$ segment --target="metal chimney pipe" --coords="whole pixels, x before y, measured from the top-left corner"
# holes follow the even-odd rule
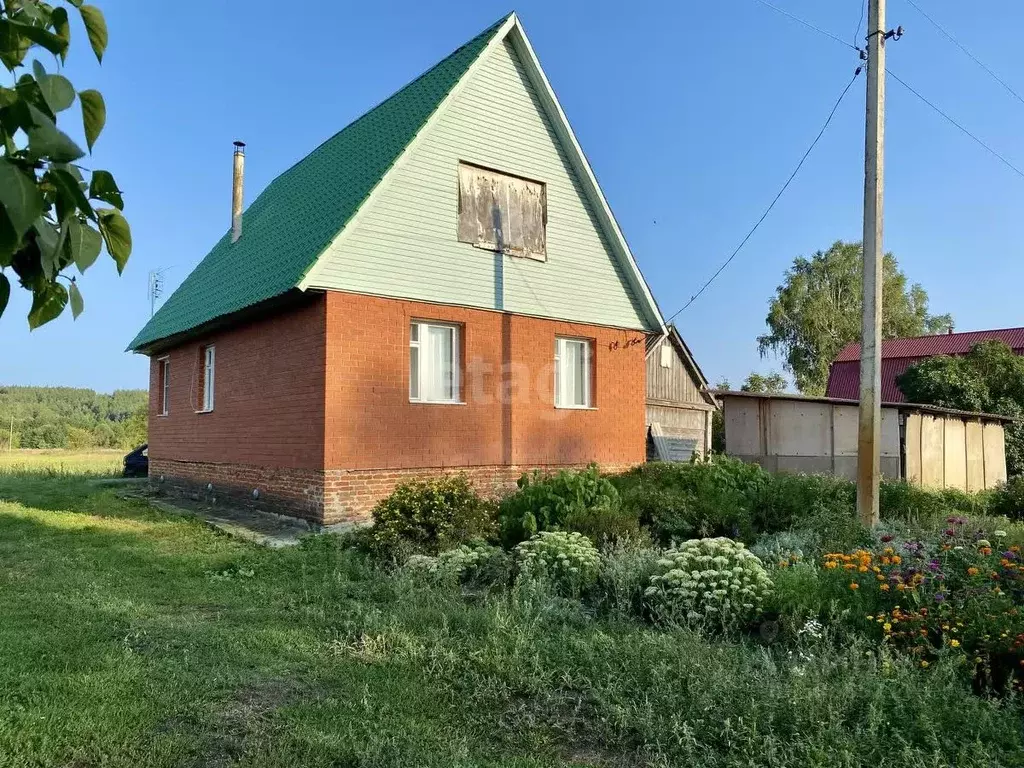
[[[241,235],[242,225],[243,199],[245,149],[245,142],[234,140],[232,211],[232,234],[231,239],[232,243],[237,242]]]

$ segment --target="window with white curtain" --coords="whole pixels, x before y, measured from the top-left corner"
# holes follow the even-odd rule
[[[204,347],[203,391],[203,411],[212,411],[214,407],[215,375],[215,347],[211,345]]]
[[[589,408],[592,404],[591,379],[591,344],[588,340],[564,338],[556,338],[555,359],[555,406],[562,408]]]
[[[169,358],[165,357],[159,360],[160,368],[160,406],[159,415],[168,415],[169,409],[170,379],[169,380],[170,370],[170,363]]]
[[[459,368],[459,327],[455,325],[418,321],[412,321],[410,328],[410,386],[409,393],[411,401],[430,403],[460,403]]]

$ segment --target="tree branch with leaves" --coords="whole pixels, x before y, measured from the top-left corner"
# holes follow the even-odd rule
[[[85,307],[77,279],[96,261],[105,246],[121,274],[132,250],[131,230],[123,214],[123,196],[111,173],[105,170],[88,171],[76,163],[87,153],[57,125],[57,117],[78,102],[85,144],[90,154],[107,121],[105,102],[99,91],[91,89],[76,91],[71,82],[59,72],[67,58],[72,32],[68,9],[76,10],[97,60],[101,63],[109,37],[101,9],[78,0],[67,0],[67,7],[51,5],[41,0],[0,0],[0,61],[13,77],[13,86],[0,86],[0,317],[8,306],[13,279],[33,296],[27,319],[32,330],[59,316],[69,303],[76,319]],[[56,71],[50,73],[37,57],[28,62],[30,53],[52,53]]]

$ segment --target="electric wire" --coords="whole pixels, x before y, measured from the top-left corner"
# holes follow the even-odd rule
[[[1015,173],[1024,177],[1024,173],[1004,156],[970,131],[964,126],[921,94],[915,89],[892,72],[892,68],[887,68],[886,73],[891,76],[901,85],[925,104],[1009,168]],[[850,48],[850,43],[841,40],[834,35],[811,24],[763,0],[756,1],[769,6],[809,28]],[[911,0],[907,0],[934,24],[941,29],[938,24],[931,19]],[[949,34],[942,30],[955,43],[970,56],[977,61],[968,51],[957,43]],[[1018,95],[995,75],[990,72],[993,76],[1016,96]],[[982,63],[978,61],[979,65],[986,69]]]
[[[859,49],[858,40],[861,28],[865,20],[867,5],[867,0],[862,0],[859,20],[853,39],[853,45]]]
[[[910,5],[927,20],[944,36],[997,82],[1020,103],[1024,105],[1024,98],[1004,80],[972,53],[963,45],[949,32],[928,14],[913,0],[905,0]]]
[[[793,181],[809,156],[820,140],[831,123],[839,107],[862,70],[858,68],[851,79],[845,86],[833,106],[820,130],[774,198],[751,229],[747,233],[735,249],[716,271],[686,303],[683,307],[666,319],[666,324],[670,322],[695,302],[723,272],[735,258],[765,220]]]
[[[860,51],[858,47],[821,28],[816,26],[797,16],[765,0],[758,0],[756,1],[791,19],[845,46]]]
[[[896,75],[891,69],[887,69],[886,73],[920,100],[987,151],[1018,175],[1024,178],[1024,172],[1012,163],[1004,156],[998,152],[941,109]]]

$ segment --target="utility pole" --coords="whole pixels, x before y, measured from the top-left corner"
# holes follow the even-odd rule
[[[884,121],[885,115],[885,40],[896,33],[885,32],[885,0],[868,0],[867,77],[863,239],[863,303],[860,374],[857,504],[859,518],[866,526],[874,526],[879,520],[880,443],[881,439],[881,344],[883,256]]]

